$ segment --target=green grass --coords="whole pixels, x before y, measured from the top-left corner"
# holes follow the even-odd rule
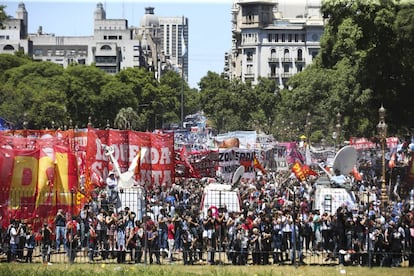
[[[120,275],[147,275],[152,276],[175,275],[179,276],[202,275],[225,276],[229,275],[246,276],[282,276],[301,275],[305,276],[346,275],[365,276],[392,275],[405,276],[414,275],[414,268],[384,268],[346,267],[334,266],[330,267],[322,266],[304,266],[296,268],[291,266],[221,266],[197,265],[191,266],[177,265],[155,265],[103,264],[77,264],[73,265],[65,264],[54,264],[50,266],[41,264],[29,264],[13,263],[15,264],[2,263],[0,266],[0,275],[11,276],[16,275],[80,275],[84,276],[89,275],[109,275],[113,276]]]

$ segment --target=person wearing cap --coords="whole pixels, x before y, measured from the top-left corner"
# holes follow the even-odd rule
[[[106,179],[106,184],[107,184],[106,188],[107,194],[107,198],[110,204],[110,210],[117,209],[121,208],[121,201],[120,197],[118,193],[118,179],[119,175],[117,175],[114,171],[110,171],[107,178]]]
[[[109,191],[113,191],[116,187],[118,184],[118,182],[115,176],[115,172],[111,171],[108,173],[108,177],[106,179],[106,184],[109,190]]]

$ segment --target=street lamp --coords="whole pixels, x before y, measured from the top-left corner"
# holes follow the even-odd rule
[[[341,121],[341,114],[339,111],[336,116],[337,120],[336,129],[336,144],[339,150],[340,147],[340,144],[341,128],[342,127],[340,123]]]
[[[311,120],[310,122],[311,113],[309,112],[307,113],[305,129],[306,129],[306,144],[309,145],[310,141],[310,136]]]
[[[27,116],[28,116],[26,112],[23,114],[24,121],[23,121],[24,137],[27,137],[28,134],[27,129],[28,125]]]
[[[382,161],[382,165],[381,186],[381,204],[382,210],[385,210],[385,205],[387,201],[387,196],[385,184],[386,183],[385,176],[385,146],[387,134],[387,125],[385,122],[385,117],[386,109],[381,105],[378,112],[379,112],[379,122],[377,126],[377,130],[379,135],[380,143],[381,141]]]

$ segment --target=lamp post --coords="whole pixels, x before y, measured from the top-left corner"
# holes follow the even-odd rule
[[[24,137],[27,137],[27,133],[28,135],[27,130],[28,125],[27,116],[28,116],[26,112],[23,114],[24,121],[23,121]]]
[[[378,132],[381,145],[382,163],[382,169],[381,182],[380,180],[381,186],[381,207],[383,211],[385,210],[385,206],[387,202],[388,199],[385,184],[386,186],[385,173],[386,173],[385,168],[385,146],[387,134],[387,125],[385,122],[385,117],[386,109],[381,105],[378,112],[379,112],[379,122],[377,126],[377,130]]]
[[[341,123],[341,114],[339,111],[336,116],[337,120],[336,129],[336,145],[338,148],[338,149],[340,148],[340,144],[341,128],[342,127],[340,121]],[[335,149],[336,151],[336,148]]]
[[[311,120],[310,122],[311,113],[309,112],[307,113],[305,129],[306,129],[306,144],[309,145],[310,141],[310,136]]]

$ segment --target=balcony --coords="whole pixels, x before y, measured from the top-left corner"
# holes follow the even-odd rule
[[[279,58],[277,57],[270,57],[269,59],[268,57],[268,62],[271,63],[278,63],[279,62]]]

